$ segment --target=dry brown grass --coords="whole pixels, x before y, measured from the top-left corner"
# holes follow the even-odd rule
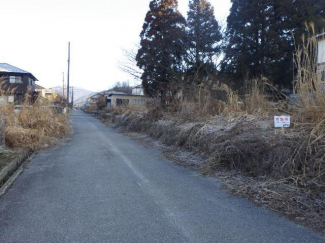
[[[143,112],[147,111],[147,108],[149,107],[153,108],[150,106],[148,106],[148,107],[144,104],[140,104],[131,106],[125,105],[121,105],[114,108],[109,109],[108,111],[113,113],[117,115],[117,114],[121,115],[122,114],[136,112]]]
[[[39,101],[31,106],[26,102],[24,103],[22,108],[19,113],[14,113],[14,104],[7,104],[1,107],[0,108],[0,114],[5,114],[6,120],[6,142],[9,147],[18,147],[34,149],[38,149],[42,147],[51,145],[56,139],[65,137],[69,132],[68,114],[63,115],[54,110],[49,106],[45,106]]]
[[[293,105],[293,109],[302,122],[314,122],[316,123],[324,119],[325,105],[325,94],[324,90],[323,83],[320,76],[317,72],[317,40],[314,36],[313,26],[311,25],[310,29],[311,33],[307,37],[303,35],[303,45],[298,47],[294,58],[297,71],[297,75],[294,84],[294,92],[297,96],[296,104]]]
[[[317,40],[314,36],[314,32],[313,25],[311,25],[308,37],[303,36],[303,45],[297,48],[295,56],[295,63],[297,70],[297,75],[294,84],[294,93],[296,97],[296,102],[290,107],[290,111],[293,115],[295,130],[301,134],[300,142],[290,159],[285,164],[293,168],[294,178],[300,183],[312,186],[317,189],[325,188],[325,95],[321,78],[317,71]]]
[[[177,119],[181,122],[205,121],[214,116],[219,115],[230,117],[244,116],[250,114],[260,117],[265,117],[270,116],[276,113],[277,108],[273,105],[272,101],[268,100],[268,96],[265,89],[274,90],[276,89],[264,78],[251,80],[249,83],[248,93],[241,98],[236,91],[233,90],[225,84],[218,83],[214,86],[217,91],[225,93],[227,97],[213,97],[213,91],[204,88],[200,88],[195,92],[191,92],[195,95],[185,98],[177,104],[177,108],[173,110],[173,116],[178,118]]]
[[[261,79],[255,79],[250,82],[250,84],[249,91],[244,100],[244,106],[245,112],[249,114],[264,115],[270,115],[270,113],[273,107],[271,102],[267,99],[266,88],[268,87],[272,87],[269,83],[267,79],[263,78],[259,78]]]

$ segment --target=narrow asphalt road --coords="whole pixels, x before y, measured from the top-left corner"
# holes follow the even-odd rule
[[[154,149],[143,148],[130,139],[109,128],[94,118],[76,110],[72,115],[74,132],[65,143],[55,148],[39,153],[6,194],[0,198],[0,243],[19,242],[27,243],[76,242],[138,242],[142,243],[167,242],[214,242],[218,243],[271,242],[309,242],[325,242],[325,239],[304,228],[282,218],[243,199],[230,196],[219,188],[219,184],[215,179],[198,177],[195,172],[177,166],[159,156],[159,152]]]

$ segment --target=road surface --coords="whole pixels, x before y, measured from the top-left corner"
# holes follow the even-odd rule
[[[195,172],[177,166],[171,162],[160,157],[158,150],[141,147],[129,138],[117,133],[94,118],[79,111],[73,111],[72,118],[74,133],[62,145],[39,153],[6,194],[0,198],[0,243],[17,243],[86,242],[132,242],[147,243],[162,242],[199,242],[233,243],[256,242],[295,242],[325,242],[325,239],[308,230],[274,214],[263,208],[257,207],[246,200],[229,195],[220,189],[220,185],[215,179],[199,177]]]

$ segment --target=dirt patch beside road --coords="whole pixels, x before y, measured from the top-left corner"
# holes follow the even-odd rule
[[[0,154],[0,189],[2,186],[6,181],[15,171],[29,154],[30,154],[30,150],[21,148],[17,148],[13,149],[8,149],[3,153]]]
[[[6,167],[9,163],[23,154],[26,153],[26,150],[21,148],[18,148],[14,149],[9,149],[4,152],[6,153],[0,153],[0,173],[2,169]]]

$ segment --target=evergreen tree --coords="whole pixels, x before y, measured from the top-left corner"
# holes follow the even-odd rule
[[[222,66],[222,70],[226,73],[231,74],[236,82],[262,75],[266,77],[275,84],[286,86],[290,86],[292,82],[293,66],[293,53],[295,49],[294,35],[296,41],[300,41],[301,35],[305,30],[305,22],[314,21],[318,30],[325,26],[324,17],[324,0],[283,0],[279,1],[275,0],[232,0],[233,4],[227,21],[228,25],[226,33],[227,39],[227,43],[225,47],[225,57]],[[237,84],[242,86],[242,81]]]
[[[306,31],[306,23],[313,23],[315,26],[315,32],[318,33],[323,32],[325,27],[325,0],[290,0],[295,3],[293,3],[291,8],[287,9],[288,13],[288,20],[289,24],[288,25],[289,29],[293,31],[295,39],[299,45],[301,42],[301,37]]]
[[[215,72],[215,58],[220,52],[220,46],[218,43],[222,37],[219,26],[214,14],[214,9],[211,5],[207,0],[190,0],[189,5],[189,9],[187,23],[187,31],[188,53],[187,60],[189,69],[188,73],[191,79],[197,82],[201,82],[203,78],[208,76],[209,73]]]
[[[141,38],[140,47],[136,56],[137,66],[144,71],[141,77],[145,92],[152,97],[159,95],[163,98],[165,94],[170,93],[170,87],[171,83],[177,82],[182,71],[182,60],[184,52],[185,24],[185,20],[178,10],[178,4],[177,0],[152,0],[150,3],[150,9],[146,15],[142,31],[140,35]]]

